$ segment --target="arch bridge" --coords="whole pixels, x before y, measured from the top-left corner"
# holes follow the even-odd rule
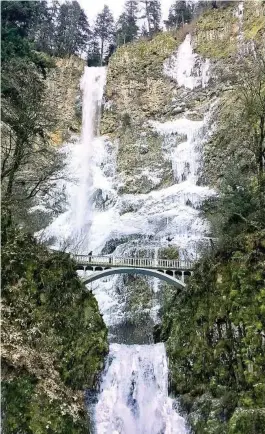
[[[87,284],[104,277],[116,274],[141,274],[156,277],[180,288],[184,288],[186,279],[192,275],[193,266],[192,262],[186,261],[161,259],[139,258],[134,258],[109,256],[72,255],[70,256],[76,261],[76,270],[92,271],[94,272],[82,281]]]

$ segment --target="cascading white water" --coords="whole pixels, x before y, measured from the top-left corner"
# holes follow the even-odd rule
[[[84,75],[81,82],[81,88],[83,95],[82,120],[82,134],[80,148],[82,155],[82,161],[80,165],[79,178],[79,185],[78,194],[73,198],[74,202],[71,207],[74,211],[76,221],[74,226],[76,231],[77,227],[82,231],[84,226],[89,233],[87,225],[88,221],[92,222],[92,202],[91,202],[96,173],[93,173],[97,166],[97,158],[99,150],[98,143],[95,139],[99,131],[99,126],[101,106],[105,81],[105,68],[86,67]]]
[[[207,187],[197,185],[201,143],[205,121],[193,121],[185,116],[166,123],[150,122],[150,126],[164,139],[163,151],[172,162],[175,184],[146,194],[118,194],[115,167],[116,147],[106,139],[97,137],[101,106],[106,73],[104,68],[86,68],[82,81],[83,103],[82,141],[66,146],[68,162],[67,166],[68,172],[76,178],[76,183],[70,182],[66,183],[66,190],[69,207],[67,211],[56,219],[44,232],[46,238],[56,238],[55,245],[59,248],[66,243],[69,251],[77,251],[86,255],[90,249],[99,254],[109,241],[127,238],[126,242],[117,243],[114,252],[117,256],[129,255],[137,248],[137,240],[127,237],[138,237],[140,249],[144,248],[156,257],[158,253],[158,247],[167,247],[169,238],[180,250],[180,254],[186,251],[190,258],[196,254],[195,246],[205,235],[207,224],[201,218],[198,210],[204,199],[213,194]],[[173,402],[168,396],[167,378],[168,370],[164,344],[142,345],[126,345],[111,343],[109,361],[103,376],[100,395],[95,410],[95,429],[97,434],[183,434],[187,432],[184,421],[173,408]],[[209,61],[202,62],[193,52],[189,35],[180,47],[174,59],[165,63],[165,73],[178,81],[178,85],[190,89],[207,86]],[[118,277],[111,278],[93,283],[93,291],[97,299],[107,325],[112,327],[122,325],[126,315],[125,302],[120,290],[123,286]],[[160,286],[153,279],[149,279],[153,295],[159,292]],[[150,315],[156,322],[159,304],[151,306]],[[153,182],[159,181],[159,173],[149,174]],[[194,79],[193,69],[195,62],[199,71]],[[176,146],[176,136],[181,138]]]
[[[173,409],[173,402],[168,396],[168,369],[164,344],[160,343],[155,345],[124,345],[112,344],[110,348],[109,363],[106,368],[101,388],[101,392],[95,414],[97,434],[186,434],[185,420]]]
[[[96,434],[182,434],[186,433],[184,420],[173,408],[173,402],[168,396],[168,369],[164,344],[148,345],[128,345],[111,344],[107,367],[105,371],[98,402],[94,416]],[[98,199],[98,191],[102,196],[115,195],[101,168],[106,152],[104,140],[97,137],[103,91],[105,80],[105,68],[86,68],[81,84],[83,99],[82,141],[65,146],[68,160],[67,169],[76,180],[75,184],[71,182],[66,183],[66,191],[69,205],[69,209],[55,220],[45,231],[46,238],[56,237],[56,246],[60,248],[62,239],[68,242],[67,246],[69,251],[78,251],[86,254],[93,244],[93,238],[99,236],[98,245],[102,243],[102,232],[106,231],[108,236],[108,226],[114,223],[117,218],[117,209],[115,205],[106,210],[102,209],[95,211],[94,206]],[[106,297],[101,298],[102,290],[95,293],[104,314],[108,310],[105,305]],[[116,297],[112,291],[113,279],[107,287],[109,302],[113,303],[109,296]],[[114,302],[114,315],[118,318],[117,306]]]
[[[71,252],[80,253],[88,253],[90,228],[93,220],[93,202],[96,189],[105,188],[105,181],[99,168],[99,162],[101,162],[101,157],[104,153],[102,141],[97,137],[98,133],[100,118],[101,106],[106,75],[106,71],[104,67],[86,67],[81,81],[82,99],[82,129],[81,140],[74,143],[66,144],[63,150],[66,155],[66,177],[70,177],[70,181],[65,182],[66,193],[68,205],[68,210],[62,214],[43,232],[46,239],[56,238],[54,248],[65,249]]]

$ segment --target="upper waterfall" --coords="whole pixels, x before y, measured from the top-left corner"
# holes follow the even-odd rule
[[[93,147],[93,138],[99,134],[99,127],[101,110],[101,106],[103,95],[104,88],[106,77],[106,71],[105,67],[87,67],[86,65],[84,74],[82,78],[80,86],[82,91],[83,96],[82,119],[82,142],[81,142],[86,149],[92,151]],[[93,152],[90,152],[91,157],[93,157]]]
[[[65,144],[63,150],[66,155],[66,169],[64,186],[66,198],[68,204],[66,212],[62,214],[43,232],[46,239],[56,239],[54,247],[82,253],[88,253],[89,245],[89,235],[90,229],[93,219],[93,200],[96,190],[101,187],[102,181],[102,176],[98,166],[103,153],[102,142],[98,137],[101,112],[101,108],[105,82],[106,78],[106,71],[105,67],[86,67],[81,81],[82,101],[82,128],[81,139],[72,143]]]

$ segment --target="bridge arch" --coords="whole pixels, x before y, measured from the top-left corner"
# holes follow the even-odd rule
[[[186,285],[183,281],[179,280],[174,277],[170,275],[156,270],[144,268],[120,267],[118,268],[108,268],[102,271],[98,271],[83,279],[83,284],[87,284],[97,280],[111,275],[120,274],[139,274],[146,275],[158,278],[167,282],[168,283],[177,287],[180,289],[184,289]]]

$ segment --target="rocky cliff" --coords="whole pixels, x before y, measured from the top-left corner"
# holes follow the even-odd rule
[[[250,50],[253,43],[261,44],[264,37],[264,5],[259,1],[246,1],[225,7],[208,11],[195,22],[180,31],[160,34],[150,41],[143,40],[123,46],[111,58],[108,69],[106,92],[106,102],[101,125],[101,133],[107,135],[118,144],[117,172],[120,176],[122,184],[121,191],[129,193],[146,193],[152,190],[174,184],[172,166],[163,145],[163,137],[153,130],[150,120],[163,122],[178,119],[184,116],[188,119],[201,120],[210,107],[223,92],[228,90],[232,80],[231,65],[234,61],[233,56],[242,50],[241,54]],[[182,71],[177,71],[178,49],[190,31],[192,37],[189,58],[182,58],[181,62],[187,62]],[[181,138],[175,137],[176,144]]]
[[[99,312],[97,303],[93,295],[85,290],[75,271],[74,264],[67,254],[49,251],[20,229],[10,224],[7,213],[3,209],[2,230],[2,262],[3,266],[2,281],[2,391],[3,431],[7,434],[16,432],[39,433],[84,433],[89,431],[85,406],[84,390],[96,388],[99,372],[103,368],[104,358],[108,350],[106,327]]]
[[[229,102],[244,56],[253,53],[254,48],[263,47],[265,30],[264,1],[244,1],[207,11],[194,22],[180,31],[160,34],[150,41],[143,40],[121,47],[110,60],[105,95],[105,103],[100,132],[105,135],[109,155],[116,155],[110,202],[106,202],[107,211],[115,207],[115,220],[105,228],[105,243],[101,244],[104,252],[118,255],[158,257],[160,248],[175,247],[177,257],[187,254],[194,258],[201,247],[207,245],[212,230],[201,216],[200,210],[204,201],[216,193],[205,186],[217,189],[228,161],[238,152],[224,140],[225,147],[217,146],[213,132],[223,130],[222,119],[219,115],[220,107],[226,104],[228,112],[235,111],[235,105]],[[235,265],[234,253],[228,260],[218,260],[226,253],[221,251],[209,270],[206,258],[203,271],[197,273],[188,292],[179,301],[173,293],[164,307],[163,337],[167,342],[173,382],[172,393],[182,394],[183,409],[190,414],[189,422],[196,433],[261,433],[264,425],[263,388],[259,386],[262,376],[260,359],[254,374],[242,372],[242,366],[220,369],[218,380],[210,388],[198,379],[205,363],[212,367],[220,362],[229,348],[224,351],[222,345],[227,345],[227,337],[221,339],[213,354],[208,354],[206,345],[200,353],[201,359],[189,362],[190,353],[181,349],[190,346],[188,332],[195,338],[192,345],[196,345],[196,329],[204,319],[203,302],[192,301],[194,293],[202,295],[210,283],[212,292],[220,295],[219,305],[230,307],[230,299],[248,291],[253,295],[253,306],[262,295],[261,286],[264,282],[262,271],[264,267],[263,232],[240,239],[242,259]],[[143,317],[157,320],[161,298],[158,288],[163,286],[148,278],[117,278],[114,282],[115,298],[120,300],[117,310],[122,318],[141,327]],[[235,386],[227,388],[228,376],[242,375],[241,391],[234,393]],[[258,319],[260,311],[243,319],[247,322],[257,321],[258,344],[253,343],[258,358],[258,347],[261,342]],[[259,258],[249,276],[244,275],[243,270],[255,255],[255,247]],[[142,341],[151,337],[130,330],[132,335],[126,339]],[[202,322],[201,332],[207,342],[208,336]],[[239,351],[244,352],[247,347],[243,344]],[[180,339],[180,328],[186,338]],[[206,291],[205,304],[214,302],[208,300]],[[237,293],[229,294],[232,286]],[[247,334],[248,346],[252,338]],[[242,302],[242,311],[247,307]],[[100,287],[104,292],[104,282]]]
[[[56,67],[52,69],[47,78],[46,83],[47,88],[46,93],[47,104],[51,107],[53,107],[56,117],[56,127],[51,133],[51,140],[55,145],[59,145],[68,140],[73,133],[80,133],[81,127],[81,101],[80,80],[84,71],[85,61],[75,56],[71,56],[70,58],[56,59],[55,63]]]
[[[156,256],[159,249],[174,246],[181,256],[195,257],[200,245],[207,242],[210,233],[208,224],[200,218],[200,208],[206,197],[215,193],[205,186],[217,187],[217,175],[213,160],[213,145],[211,137],[219,105],[232,87],[237,68],[235,60],[252,50],[253,44],[262,44],[264,33],[264,4],[256,2],[239,2],[206,12],[194,22],[178,31],[160,33],[151,40],[144,39],[121,47],[111,58],[108,66],[104,108],[101,123],[101,133],[106,137],[106,158],[114,163],[109,171],[109,163],[104,170],[111,181],[112,189],[105,193],[107,198],[102,209],[102,200],[96,204],[96,209],[111,213],[99,246],[95,242],[95,248],[105,253]],[[137,279],[137,286],[144,288],[155,285],[150,279]],[[117,288],[134,287],[135,283],[125,282],[124,278],[118,278]]]

